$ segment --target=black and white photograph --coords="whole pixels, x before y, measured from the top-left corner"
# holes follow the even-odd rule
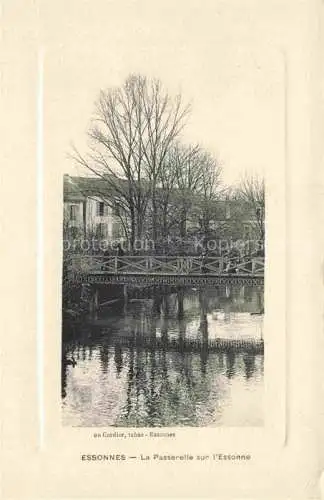
[[[66,126],[66,154],[63,184],[62,231],[63,242],[61,399],[63,425],[81,427],[113,426],[118,427],[259,427],[264,425],[264,319],[266,314],[264,296],[264,273],[266,262],[266,172],[281,152],[281,129],[277,122],[283,92],[275,78],[269,79],[269,70],[253,51],[227,47],[216,50],[213,58],[198,46],[195,58],[190,58],[190,46],[166,60],[164,41],[160,42],[143,60],[137,59],[121,72],[117,65],[101,71],[96,79],[86,78],[75,83],[87,101],[79,133]],[[120,55],[126,50],[132,55],[133,47],[122,47]],[[207,61],[216,65],[217,69],[206,66]],[[156,59],[152,69],[150,60],[154,55]],[[164,62],[159,68],[158,55]]]

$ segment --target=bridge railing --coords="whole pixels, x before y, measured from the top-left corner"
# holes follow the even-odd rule
[[[260,257],[247,258],[243,260],[232,259],[221,257],[207,257],[203,259],[201,257],[191,256],[117,256],[108,257],[76,255],[72,257],[72,269],[82,273],[95,273],[102,272],[110,274],[163,274],[167,275],[171,274],[184,275],[201,274],[218,275],[228,273],[233,273],[251,275],[263,275],[264,271],[264,259]]]

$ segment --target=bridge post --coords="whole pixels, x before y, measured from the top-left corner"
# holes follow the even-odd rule
[[[94,306],[93,293],[93,289],[91,289],[91,294],[89,300],[89,314],[92,316],[94,312]]]
[[[96,288],[94,294],[94,309],[96,313],[99,309],[99,291],[97,287]]]
[[[92,291],[92,293],[89,302],[89,312],[91,316],[95,315],[98,312],[99,308],[99,291],[97,287],[95,287]]]
[[[168,338],[168,329],[167,304],[167,300],[165,296],[164,296],[162,300],[161,317],[161,340],[163,345],[167,344]]]
[[[183,305],[184,299],[184,293],[183,288],[179,288],[177,293],[178,309],[178,319],[183,319],[184,313],[184,303]]]
[[[126,284],[123,286],[123,290],[124,300],[126,302],[128,302],[128,286]]]

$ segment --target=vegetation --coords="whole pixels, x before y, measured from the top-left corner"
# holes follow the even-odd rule
[[[82,154],[73,146],[72,158],[80,165],[103,180],[107,186],[107,191],[115,194],[104,200],[108,205],[112,206],[120,218],[131,250],[135,240],[145,235],[162,245],[171,233],[176,234],[184,241],[188,233],[188,221],[194,216],[198,222],[197,229],[207,241],[210,233],[210,223],[214,217],[215,207],[214,202],[222,196],[225,190],[221,186],[221,176],[222,170],[216,159],[198,144],[185,144],[182,140],[182,133],[191,111],[191,105],[183,103],[181,95],[171,96],[159,80],[146,78],[140,75],[130,75],[122,86],[101,91],[95,105],[95,113],[88,132],[89,148],[86,154]]]

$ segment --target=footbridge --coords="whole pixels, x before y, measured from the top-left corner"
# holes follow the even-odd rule
[[[71,261],[71,271],[75,274],[75,278],[83,283],[98,284],[170,285],[184,286],[189,285],[219,285],[233,284],[262,285],[264,280],[264,257],[247,257],[242,259],[225,257],[216,257],[148,255],[142,256],[115,256],[107,257],[88,255],[74,255]]]

